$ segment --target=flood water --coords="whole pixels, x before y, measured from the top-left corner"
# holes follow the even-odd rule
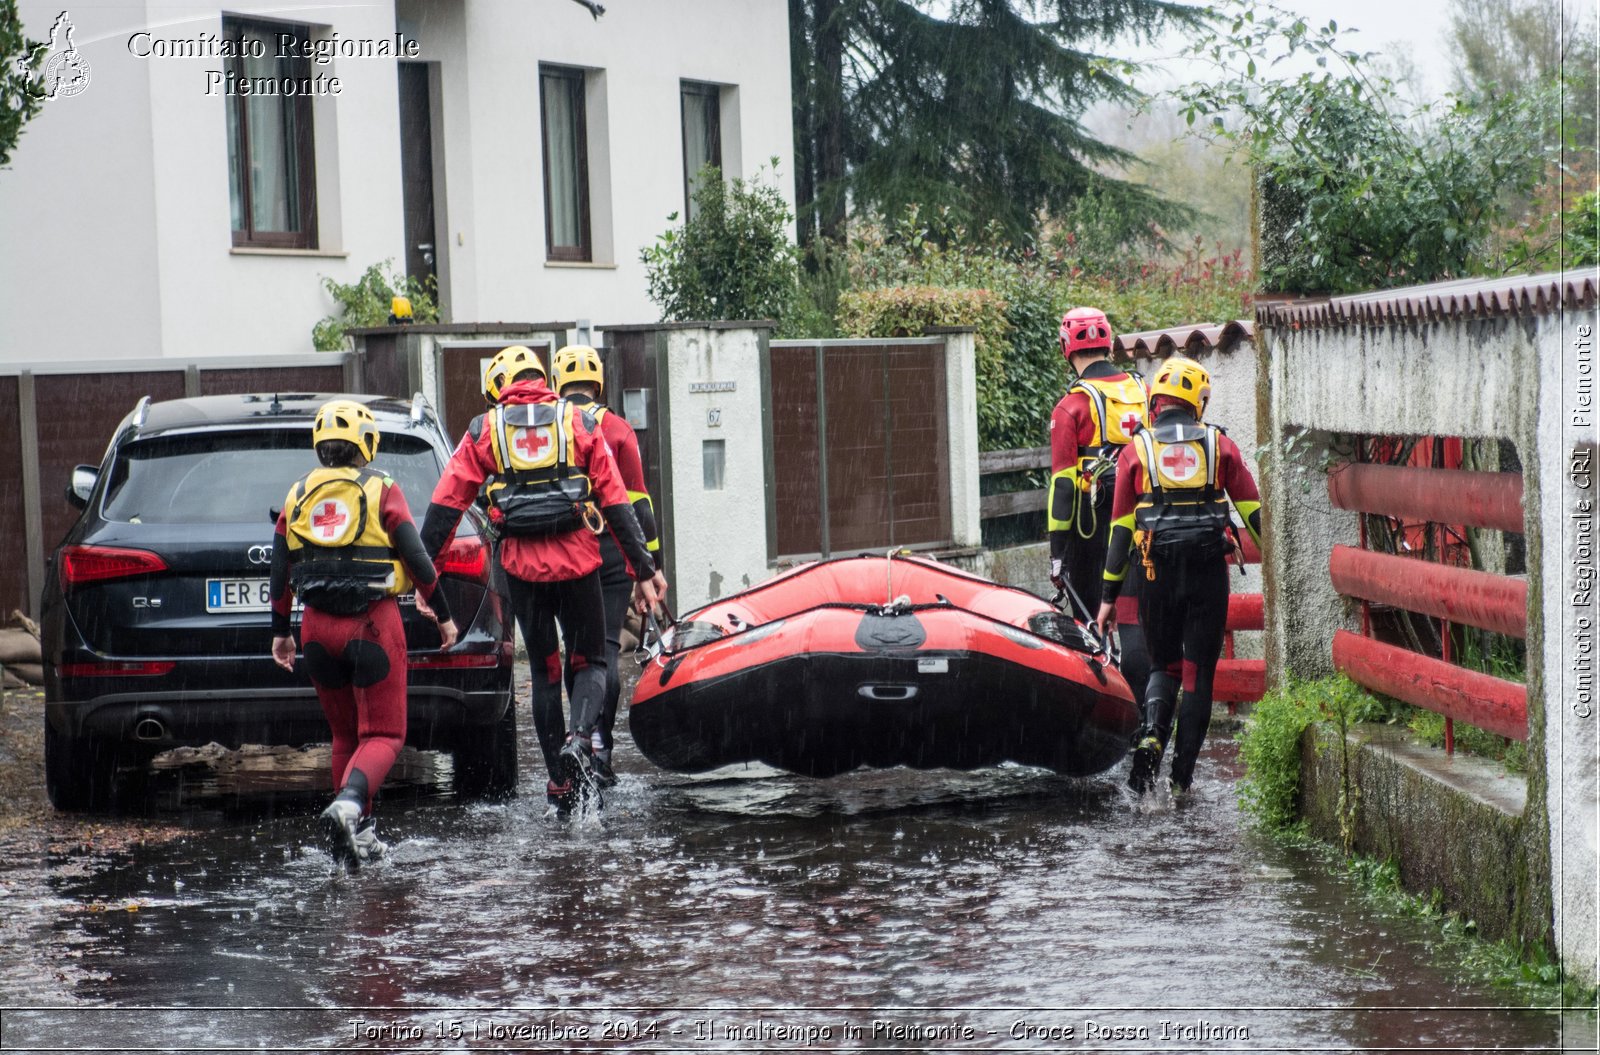
[[[896,1050],[1375,1051],[1594,1050],[1594,1019],[1526,1007],[1515,993],[1462,983],[1439,958],[1435,926],[1371,909],[1319,860],[1251,834],[1235,806],[1235,745],[1219,736],[1202,757],[1192,803],[1143,809],[1120,784],[1123,767],[1088,783],[1014,767],[975,773],[883,771],[817,781],[750,769],[694,778],[657,771],[620,741],[620,779],[602,819],[544,820],[541,767],[525,720],[523,797],[504,803],[457,804],[448,792],[448,761],[408,752],[380,807],[381,831],[394,842],[389,860],[345,876],[311,843],[324,750],[164,760],[130,819],[85,818],[75,837],[0,865],[0,1048],[25,1049],[516,1050]]]

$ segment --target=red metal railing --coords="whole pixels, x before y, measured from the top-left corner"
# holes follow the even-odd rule
[[[1445,716],[1447,752],[1453,750],[1453,721],[1457,719],[1516,740],[1528,739],[1526,686],[1454,665],[1450,651],[1450,626],[1457,623],[1517,638],[1526,638],[1527,583],[1509,577],[1418,559],[1336,545],[1330,557],[1330,578],[1340,594],[1363,601],[1363,635],[1337,631],[1332,644],[1334,666],[1365,687]],[[1356,463],[1329,474],[1329,498],[1337,508],[1407,520],[1523,532],[1522,481],[1520,474]],[[1438,659],[1371,639],[1366,604],[1384,604],[1441,620],[1442,658]]]
[[[1213,683],[1213,700],[1228,703],[1230,714],[1237,712],[1237,703],[1258,701],[1265,692],[1265,660],[1235,659],[1234,631],[1262,630],[1264,626],[1264,599],[1262,594],[1231,594],[1229,601],[1223,657],[1218,664]],[[1260,563],[1261,555],[1248,533],[1241,531],[1239,536],[1247,563]]]

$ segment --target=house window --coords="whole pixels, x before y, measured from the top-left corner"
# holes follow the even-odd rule
[[[540,66],[547,253],[549,260],[590,261],[592,257],[585,99],[585,76],[582,70],[548,66]]]
[[[680,95],[682,119],[686,218],[692,219],[695,214],[694,194],[700,185],[700,176],[703,168],[708,165],[722,167],[721,142],[720,87],[683,81]]]
[[[230,75],[250,84],[252,92],[226,96],[226,108],[233,245],[278,248],[317,248],[311,99],[307,93],[285,91],[310,76],[309,59],[281,53],[297,51],[304,57],[309,38],[308,27],[223,19],[223,35],[234,43],[234,56],[224,60]],[[300,49],[284,46],[284,36],[296,39]]]

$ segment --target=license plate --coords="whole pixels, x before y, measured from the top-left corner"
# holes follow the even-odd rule
[[[206,609],[207,613],[266,612],[271,610],[270,580],[264,579],[208,579],[206,583]]]
[[[266,612],[271,610],[270,579],[208,579],[206,583],[206,612],[211,613],[241,613]],[[408,593],[397,597],[398,604],[406,606],[414,604],[414,594]],[[304,608],[297,595],[293,603],[293,611],[300,612]]]

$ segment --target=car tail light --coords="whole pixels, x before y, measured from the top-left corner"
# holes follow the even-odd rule
[[[470,536],[463,538],[455,538],[441,550],[435,562],[436,572],[441,575],[450,574],[481,582],[488,582],[488,548],[481,536]]]
[[[409,669],[444,669],[485,668],[497,666],[500,662],[499,652],[449,653],[408,654],[407,664]]]
[[[58,673],[63,677],[108,677],[131,676],[154,676],[169,673],[176,665],[174,661],[129,661],[104,660],[98,661],[60,664]]]
[[[63,583],[68,588],[94,582],[135,576],[166,570],[169,565],[157,554],[142,550],[112,547],[76,545],[65,547],[61,553],[60,566]]]

